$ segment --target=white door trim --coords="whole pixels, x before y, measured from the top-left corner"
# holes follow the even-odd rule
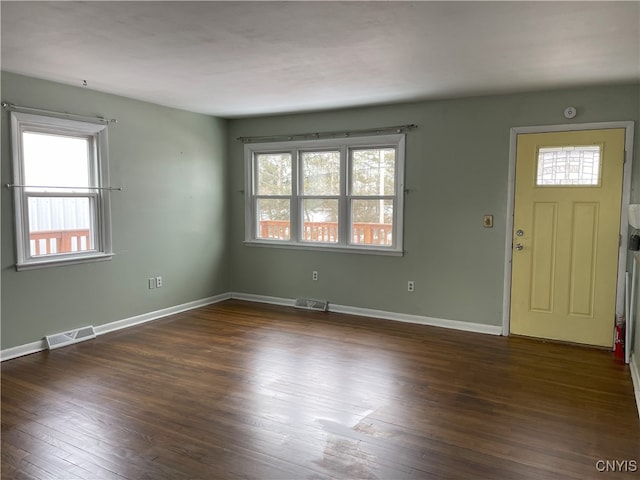
[[[630,200],[632,160],[634,133],[634,121],[619,121],[617,122],[603,122],[593,123],[514,127],[510,129],[510,137],[506,229],[504,277],[502,335],[508,336],[510,332],[510,304],[512,272],[511,265],[513,250],[512,246],[515,193],[515,175],[517,138],[518,134],[608,129],[625,128],[625,162],[623,170],[623,177],[620,228],[621,240],[619,250],[616,309],[616,314],[624,314],[625,277],[627,258],[628,208]]]

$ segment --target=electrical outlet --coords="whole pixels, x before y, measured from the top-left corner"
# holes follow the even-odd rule
[[[156,286],[157,288],[161,288],[163,285],[163,281],[162,276],[157,276],[156,279]]]
[[[318,279],[318,271],[313,271],[312,274],[312,280],[317,281]]]
[[[156,287],[156,279],[152,277],[150,278],[148,278],[148,288],[151,289],[155,289]]]
[[[414,292],[415,290],[415,285],[414,281],[408,281],[407,288],[409,293],[410,292]]]

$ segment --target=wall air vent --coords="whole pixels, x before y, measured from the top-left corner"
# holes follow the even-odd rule
[[[303,309],[321,311],[327,311],[328,305],[327,301],[311,299],[297,298],[294,307]]]
[[[49,350],[51,350],[94,338],[96,337],[95,331],[93,326],[86,326],[71,331],[45,336],[47,344]]]

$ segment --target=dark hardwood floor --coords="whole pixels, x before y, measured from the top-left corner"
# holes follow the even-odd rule
[[[381,479],[541,479],[638,478],[640,474],[640,426],[628,367],[615,362],[611,352],[517,338],[505,338],[345,315],[308,312],[282,307],[228,301],[100,337],[80,344],[2,363],[2,479]],[[626,461],[626,472],[598,472],[605,464],[597,461]]]

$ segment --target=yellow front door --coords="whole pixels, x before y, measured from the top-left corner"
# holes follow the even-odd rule
[[[612,346],[612,334],[615,318],[622,182],[623,174],[625,129],[607,129],[548,133],[520,134],[517,138],[510,327],[511,333],[521,335],[608,347]]]

